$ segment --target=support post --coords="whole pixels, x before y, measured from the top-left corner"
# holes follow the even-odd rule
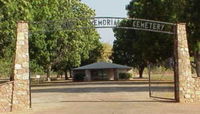
[[[151,65],[149,63],[148,68],[148,72],[149,84],[149,97],[152,97],[152,92],[151,87],[152,89],[151,84]]]
[[[174,53],[174,64],[173,68],[174,72],[174,98],[176,102],[180,102],[180,99],[179,96],[180,98],[179,93],[179,81],[178,66],[178,40],[177,36],[178,38],[177,31],[177,23],[174,27],[174,51],[173,49]]]
[[[17,33],[16,46],[14,64],[14,68],[13,75],[14,81],[13,92],[12,111],[18,111],[28,109],[31,107],[30,87],[30,83],[29,66],[29,54],[28,35],[28,23],[22,21],[17,24]]]
[[[177,88],[179,88],[179,96],[180,94],[179,101],[182,102],[193,102],[191,101],[190,101],[192,97],[193,88],[194,84],[194,79],[192,77],[191,68],[190,57],[189,53],[187,37],[186,30],[186,24],[182,23],[178,23],[180,24],[177,24],[177,66],[178,64],[177,69],[178,77],[176,77],[180,80],[174,80],[178,82]]]

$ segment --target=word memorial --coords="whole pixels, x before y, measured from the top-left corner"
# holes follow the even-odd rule
[[[98,28],[98,27],[102,28],[100,27],[110,27],[108,28],[112,27],[110,28],[114,27],[112,28],[119,26],[119,25],[122,20],[123,19],[115,18],[95,18],[91,20],[91,21],[93,25],[94,26]]]

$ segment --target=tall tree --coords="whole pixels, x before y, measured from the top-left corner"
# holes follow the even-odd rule
[[[140,45],[143,40],[138,37],[136,33],[136,31],[129,29],[114,29],[114,31],[116,39],[114,42],[113,49],[113,62],[126,65],[131,66],[138,69],[140,79],[142,76],[144,69],[147,65],[147,57],[145,53],[148,52],[145,50],[149,48],[142,46],[144,45]],[[122,21],[120,24],[120,26],[124,26],[129,27],[132,25],[130,21]]]
[[[33,15],[33,21],[37,21],[40,23],[35,23],[30,22],[30,24],[31,32],[30,30],[31,35],[29,39],[30,39],[30,57],[31,61],[33,60],[38,64],[43,67],[43,68],[47,74],[47,78],[49,79],[52,66],[55,62],[56,61],[56,57],[57,41],[59,38],[60,33],[56,31],[54,31],[57,26],[54,20],[56,20],[60,18],[57,12],[59,12],[59,6],[61,2],[60,2],[57,0],[36,0],[38,1],[33,1],[31,2],[32,6],[33,6],[31,10]],[[45,21],[50,20],[53,22],[48,22],[44,24],[42,21],[47,22]],[[44,30],[41,33],[36,30]]]
[[[38,0],[40,1],[35,1],[33,6],[35,6],[33,11],[35,11],[34,20],[39,21],[39,23],[33,24],[32,30],[34,34],[31,39],[31,43],[32,59],[36,59],[37,64],[41,65],[45,70],[46,68],[47,77],[49,77],[53,66],[54,70],[65,73],[67,80],[67,71],[74,67],[81,65],[81,60],[88,59],[90,51],[97,47],[95,42],[99,42],[99,36],[95,29],[71,29],[74,28],[80,28],[86,25],[91,26],[90,18],[95,15],[94,11],[92,10],[86,5],[77,0],[73,0],[69,2],[65,0],[57,0],[59,1],[51,0],[42,1]],[[45,31],[43,33],[37,32],[34,33],[34,28]],[[69,26],[73,28],[69,28],[68,24],[73,24]],[[45,21],[50,20],[52,21]],[[39,11],[36,10],[39,9]],[[65,25],[66,26],[60,26]]]
[[[102,56],[103,47],[101,42],[97,41],[93,43],[95,47],[89,52],[89,54],[88,58],[81,61],[81,66],[89,64],[96,62],[98,62]]]
[[[98,61],[108,62],[112,62],[111,58],[112,52],[112,45],[111,45],[108,43],[102,43],[102,47],[101,54]]]
[[[68,42],[67,46],[62,40],[60,43],[61,47],[59,53],[61,53],[63,55],[57,65],[61,65],[63,66],[59,68],[65,73],[66,80],[67,78],[67,71],[68,71],[75,67],[80,66],[85,60],[85,62],[92,57],[92,53],[93,53],[96,51],[98,55],[98,50],[97,51],[94,49],[97,49],[101,46],[99,40],[99,35],[96,30],[91,28],[92,29],[79,29],[71,30],[67,31],[71,34],[68,34],[68,40],[64,40],[67,41],[69,41]],[[71,5],[69,8],[73,11],[72,15],[73,16],[71,17],[76,19],[76,25],[73,27],[78,28],[84,27],[86,26],[90,27],[94,26],[91,23],[90,18],[91,18],[95,16],[95,12],[92,10],[86,5],[80,2],[73,2],[72,0]]]
[[[121,30],[115,29],[114,31],[117,38],[117,39],[114,44],[114,54],[114,58],[119,54],[121,54],[115,48],[117,47],[119,48],[124,47],[122,51],[127,54],[129,54],[125,56],[129,58],[123,61],[130,61],[129,65],[138,68],[140,76],[141,77],[142,77],[142,73],[144,68],[146,67],[147,63],[152,63],[157,64],[171,57],[172,57],[173,51],[173,36],[157,33],[146,32],[131,30]],[[146,0],[132,0],[129,5],[128,4],[126,8],[128,11],[128,16],[131,18],[141,18],[153,20],[170,22],[174,23],[181,19],[180,18],[184,10],[185,0],[150,0],[152,1]],[[132,26],[132,22],[130,21],[125,22],[123,21],[120,26]],[[129,42],[125,40],[130,40]],[[131,51],[125,51],[127,50],[125,49],[129,50]],[[123,34],[127,34],[128,35],[123,35]],[[123,44],[123,43],[127,43],[128,44]],[[123,57],[122,55],[121,58]]]
[[[10,1],[0,0],[0,7],[1,11],[0,16],[1,21],[0,24],[0,34],[1,38],[0,43],[0,58],[9,58],[6,61],[12,60],[12,56],[14,51],[14,47],[16,34],[16,26],[17,22],[22,20],[28,22],[30,27],[29,35],[30,49],[30,53],[31,67],[32,71],[40,71],[44,70],[47,74],[47,77],[50,77],[50,73],[52,68],[55,64],[61,64],[59,70],[66,71],[66,67],[68,69],[80,65],[81,60],[88,59],[90,51],[96,48],[96,44],[99,43],[99,36],[95,29],[81,30],[83,29],[72,30],[68,25],[64,26],[64,23],[69,24],[73,23],[72,27],[83,27],[83,25],[91,25],[90,20],[83,20],[80,18],[92,18],[95,14],[93,10],[92,10],[86,5],[82,3],[78,0],[20,0],[14,0]],[[71,20],[72,18],[76,18],[76,20]]]
[[[0,0],[0,39],[0,56],[1,66],[5,66],[0,68],[0,72],[2,72],[0,75],[4,75],[8,76],[10,75],[12,70],[11,71],[13,61],[13,57],[16,38],[16,30],[17,22],[22,20],[26,21],[31,20],[32,16],[30,11],[31,5],[27,0]],[[7,66],[7,68],[3,68],[6,66]]]
[[[195,67],[196,71],[198,76],[200,77],[200,35],[199,37],[200,31],[200,18],[199,20],[200,14],[200,1],[198,0],[187,0],[187,2],[185,12],[183,17],[186,17],[182,20],[186,20],[188,27],[189,38],[187,39],[189,39],[190,51],[191,55],[194,57]]]

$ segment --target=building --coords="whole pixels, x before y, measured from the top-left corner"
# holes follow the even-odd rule
[[[102,62],[99,62],[95,63],[79,67],[80,68],[75,68],[73,71],[74,76],[77,73],[81,73],[85,74],[85,81],[91,81],[108,80],[118,80],[119,78],[119,73],[125,73],[130,72],[132,68],[127,66],[111,63],[103,62]]]

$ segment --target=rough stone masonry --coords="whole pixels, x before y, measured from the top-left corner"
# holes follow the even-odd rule
[[[14,63],[14,74],[13,72],[14,79],[13,96],[13,104],[12,109],[13,111],[18,110],[30,109],[30,85],[29,68],[29,52],[28,35],[28,24],[24,22],[19,22],[17,28],[17,34],[16,49]]]
[[[188,46],[186,30],[186,25],[184,24],[178,24],[177,27],[177,40],[178,58],[178,66],[179,82],[179,86],[180,102],[188,103],[189,102],[200,102],[200,77],[192,77],[191,68],[190,58]]]
[[[25,110],[30,108],[31,101],[30,94],[30,90],[29,63],[29,54],[28,35],[28,24],[24,22],[19,22],[17,26],[17,35],[15,53],[15,57],[13,65],[13,70],[12,81],[5,83],[1,84],[0,87],[0,112],[17,111]]]
[[[9,82],[1,84],[0,85],[0,112],[7,112],[11,111],[12,105],[12,93],[13,81]]]

